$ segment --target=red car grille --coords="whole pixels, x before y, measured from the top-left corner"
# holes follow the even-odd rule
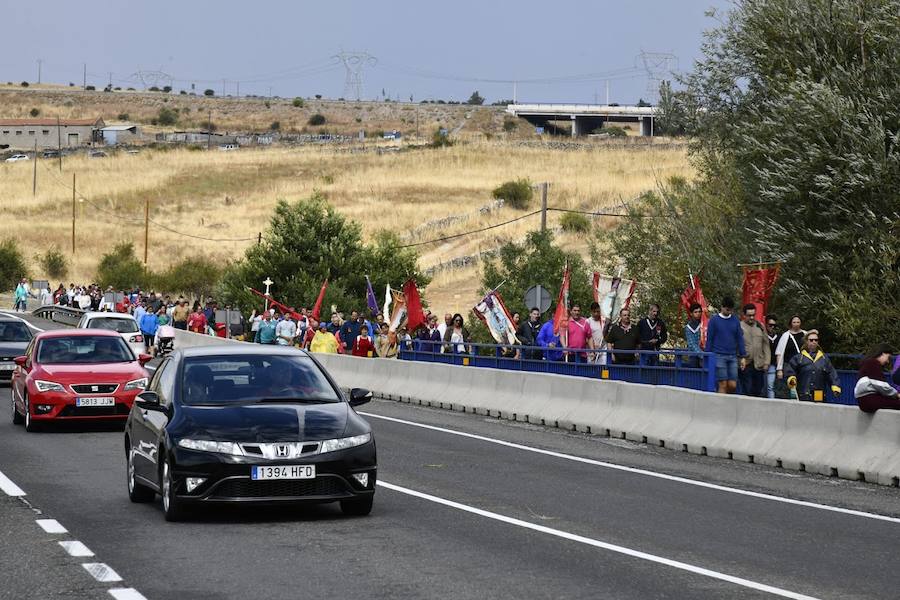
[[[79,384],[70,386],[74,392],[78,394],[106,394],[113,393],[118,388],[118,384]]]

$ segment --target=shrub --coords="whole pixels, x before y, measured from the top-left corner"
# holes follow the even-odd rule
[[[21,87],[25,88],[29,87],[29,83],[26,81],[22,81],[20,85],[21,85]]]
[[[325,124],[326,120],[325,116],[319,113],[316,113],[311,116],[308,121],[308,124],[312,126],[320,126]]]
[[[292,102],[292,106],[299,108],[300,108],[304,107],[305,103],[303,99],[299,97],[295,97]]]
[[[32,117],[36,117],[40,114],[40,110],[37,108],[32,108],[30,111],[30,116]]]
[[[275,121],[270,124],[269,130],[274,131],[279,131],[281,127],[280,122],[281,121]]]
[[[92,85],[87,85],[85,88],[86,91],[95,91],[96,89],[96,87]]]
[[[322,95],[320,94],[316,94],[315,97],[317,100],[321,100],[322,99]]]
[[[590,220],[586,215],[568,212],[563,214],[560,220],[560,225],[563,231],[573,233],[589,233],[591,229],[591,224]]]
[[[149,89],[149,91],[154,92],[158,92],[161,90],[156,86],[151,86]]]
[[[23,257],[14,240],[9,239],[0,242],[0,290],[11,290],[15,288],[19,280],[27,275],[27,271]]]
[[[159,125],[166,126],[176,125],[178,119],[178,114],[176,111],[166,107],[162,107],[159,111],[156,120]]]
[[[449,134],[446,129],[440,128],[433,133],[432,138],[432,147],[437,148],[453,146],[453,141],[450,139]]]
[[[54,245],[42,255],[36,255],[35,260],[40,266],[44,275],[48,276],[51,279],[64,279],[68,273],[69,269],[68,261],[57,245]]]
[[[596,129],[593,133],[598,134],[606,134],[611,137],[626,137],[627,133],[624,128],[616,126],[607,126],[605,127],[601,127]]]
[[[210,97],[214,96],[215,94],[214,90],[212,89],[208,89],[204,90],[204,95]]]
[[[104,288],[108,286],[112,286],[117,289],[123,289],[138,285],[143,285],[147,277],[147,272],[144,266],[135,255],[133,243],[129,242],[119,242],[111,252],[104,254],[101,258],[97,268],[96,279],[99,285]]]
[[[124,121],[128,121],[130,117],[128,113],[119,113],[117,116],[117,120]]]
[[[508,133],[516,130],[518,126],[517,120],[513,118],[505,118],[503,124],[503,130]]]
[[[495,188],[492,192],[492,196],[496,199],[504,199],[506,203],[516,209],[523,210],[527,208],[533,196],[533,189],[530,181],[526,178],[513,181],[508,181]]]
[[[162,91],[166,93],[170,93],[172,91],[172,87],[170,86],[164,86],[162,89]]]
[[[208,296],[218,284],[222,275],[222,268],[216,263],[204,256],[188,257],[173,265],[164,272],[151,276],[152,284],[158,289],[173,293],[179,293],[190,295]]]

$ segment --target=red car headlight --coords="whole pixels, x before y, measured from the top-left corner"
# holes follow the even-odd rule
[[[46,381],[42,380],[35,380],[35,384],[39,392],[49,392],[53,391],[58,392],[65,392],[63,385],[55,382]]]

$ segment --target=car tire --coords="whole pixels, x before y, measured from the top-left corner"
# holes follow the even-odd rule
[[[25,413],[24,416],[24,424],[26,432],[35,432],[39,430],[39,425],[34,422],[32,418],[30,408],[30,404],[27,392],[23,392],[23,401]]]
[[[184,509],[183,502],[177,498],[175,491],[175,485],[170,464],[167,459],[163,465],[160,486],[165,520],[171,522],[176,522],[182,520],[184,516]]]
[[[373,506],[374,494],[372,494],[362,497],[340,500],[340,507],[343,513],[348,516],[365,516],[370,514]]]
[[[24,417],[18,411],[15,404],[15,400],[13,395],[11,392],[12,400],[11,398],[12,410],[12,423],[15,425],[22,425],[24,422]]]
[[[130,501],[134,503],[147,503],[151,501],[155,498],[155,491],[152,489],[136,481],[133,457],[133,450],[130,449],[126,454],[126,476],[127,488]]]

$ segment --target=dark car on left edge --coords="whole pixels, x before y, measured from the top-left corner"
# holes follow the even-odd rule
[[[0,381],[10,381],[16,365],[14,361],[15,357],[22,355],[33,337],[30,327],[23,320],[0,314]]]
[[[188,509],[214,503],[253,504],[314,503],[338,502],[345,515],[368,515],[373,505],[377,465],[375,444],[370,425],[352,408],[371,400],[371,392],[354,388],[347,398],[326,371],[309,353],[289,347],[238,344],[179,349],[163,359],[146,390],[137,397],[126,424],[124,444],[128,495],[133,502],[149,502],[161,494],[165,520],[180,520]]]

